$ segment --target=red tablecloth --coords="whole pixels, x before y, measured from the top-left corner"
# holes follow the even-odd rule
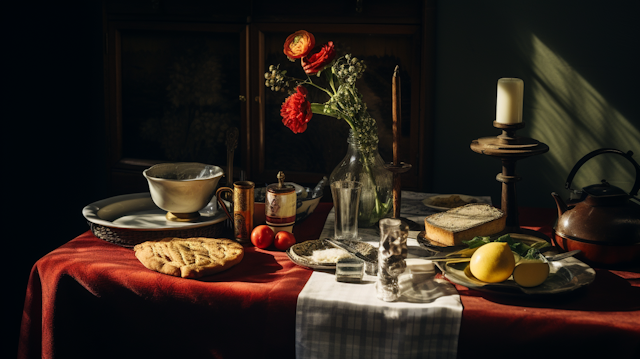
[[[88,231],[40,259],[34,266],[29,280],[23,314],[18,358],[228,358],[295,357],[295,313],[297,297],[312,272],[292,263],[284,252],[263,250],[247,246],[242,262],[227,271],[199,280],[188,280],[161,274],[147,269],[137,260],[132,250],[103,241]],[[293,229],[298,241],[318,238],[332,204],[320,204],[313,214]],[[264,204],[256,204],[255,224],[264,223]]]
[[[132,250],[108,243],[86,232],[40,259],[34,266],[28,284],[20,335],[19,358],[130,358],[281,358],[294,357],[296,298],[312,272],[291,263],[283,252],[247,248],[243,262],[227,271],[201,280],[188,280],[160,274],[146,269],[134,256]],[[492,295],[457,286],[464,307],[459,344],[459,357],[586,357],[602,354],[609,358],[640,357],[640,276],[637,272],[597,269],[596,280],[591,285],[571,293],[543,298]],[[322,202],[312,216],[293,228],[299,241],[318,238],[332,204]],[[520,224],[550,235],[553,211],[521,209]],[[257,208],[256,224],[265,221]]]
[[[497,357],[564,358],[640,358],[640,274],[636,271],[618,271],[596,268],[596,277],[593,283],[572,293],[540,297],[515,296],[491,294],[468,289],[464,286],[456,285],[464,307],[459,340],[458,357],[463,358],[485,357],[481,353]],[[556,209],[519,208],[521,227],[536,230],[550,237],[556,217]]]

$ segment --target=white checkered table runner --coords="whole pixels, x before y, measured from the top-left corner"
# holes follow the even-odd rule
[[[418,301],[403,295],[397,302],[385,302],[376,298],[375,283],[377,277],[365,275],[362,282],[358,284],[337,282],[333,272],[314,271],[298,298],[296,316],[296,359],[319,358],[333,359],[338,358],[455,358],[457,354],[458,336],[463,307],[455,287],[446,281],[432,278],[421,284],[422,297]],[[402,216],[421,224],[426,216],[434,212],[422,204],[422,200],[431,194],[402,191]],[[375,228],[359,229],[359,237],[377,247],[379,240],[379,235]],[[420,256],[421,249],[416,240],[418,232],[410,232],[408,241],[409,257]],[[328,216],[321,237],[333,237],[334,215],[333,209]],[[490,197],[483,197],[483,201],[490,203]]]

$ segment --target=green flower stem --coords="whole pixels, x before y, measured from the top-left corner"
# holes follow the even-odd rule
[[[379,216],[379,214],[383,212],[386,206],[386,202],[384,205],[380,199],[380,195],[377,190],[377,185],[375,181],[375,176],[374,176],[370,166],[367,161],[363,157],[365,171],[369,176],[373,185],[374,189],[375,197],[375,205],[374,209],[375,213]]]
[[[308,84],[328,94],[330,97],[334,95],[335,93],[336,92],[332,93],[326,89],[316,84],[308,77],[307,80],[306,80],[299,84]]]
[[[332,71],[323,71],[323,73],[325,73],[327,78],[329,82],[329,84],[332,89],[334,94],[338,92],[337,91],[335,87],[334,78]]]
[[[316,103],[311,103],[312,113],[320,115],[330,116],[339,119],[344,119],[349,125],[351,129],[355,131],[355,127],[352,120],[350,119],[340,111],[338,110],[331,109],[328,105],[324,104]]]

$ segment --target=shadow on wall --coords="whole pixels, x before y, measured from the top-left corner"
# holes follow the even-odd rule
[[[517,161],[516,174],[523,179],[517,183],[518,205],[532,207],[556,207],[550,192],[556,192],[566,198],[570,192],[564,189],[569,172],[579,160],[591,151],[602,148],[615,148],[625,152],[632,150],[635,161],[640,161],[640,114],[637,102],[640,97],[637,59],[640,53],[638,46],[640,27],[635,18],[638,6],[630,2],[615,0],[605,3],[588,0],[579,2],[543,0],[499,1],[480,2],[469,0],[438,3],[437,56],[433,150],[433,187],[426,191],[478,195],[490,195],[494,204],[500,204],[500,184],[495,178],[501,169],[500,161],[471,151],[469,145],[473,139],[499,135],[500,131],[492,126],[496,111],[496,84],[501,77],[516,77],[524,80],[523,127],[516,135],[534,138],[548,145],[549,152]],[[579,189],[604,180],[628,192],[632,188],[636,175],[632,164],[621,156],[608,154],[595,157],[582,166],[573,181],[572,188]]]
[[[636,161],[640,161],[640,131],[626,118],[576,70],[571,67],[563,58],[552,51],[536,35],[530,35],[531,48],[522,52],[529,54],[531,77],[528,83],[532,106],[530,128],[531,137],[543,140],[552,150],[543,157],[549,169],[544,172],[546,181],[557,185],[557,192],[568,196],[568,191],[562,192],[568,173],[578,160],[588,153],[599,148],[615,148],[625,152],[632,150]],[[629,161],[616,155],[602,155],[594,158],[581,167],[573,181],[571,188],[577,189],[600,182],[604,178],[611,184],[629,192],[635,180],[635,170]]]

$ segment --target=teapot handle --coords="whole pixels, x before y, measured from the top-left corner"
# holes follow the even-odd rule
[[[586,162],[593,157],[605,153],[613,153],[618,154],[624,157],[630,161],[634,165],[636,172],[636,179],[633,187],[630,193],[631,197],[635,197],[637,193],[640,188],[640,166],[632,157],[634,152],[630,151],[626,152],[626,153],[616,149],[608,148],[601,148],[603,149],[598,149],[591,152],[586,155],[577,162],[571,171],[566,181],[565,186],[566,189],[570,189],[572,181],[579,168]]]

